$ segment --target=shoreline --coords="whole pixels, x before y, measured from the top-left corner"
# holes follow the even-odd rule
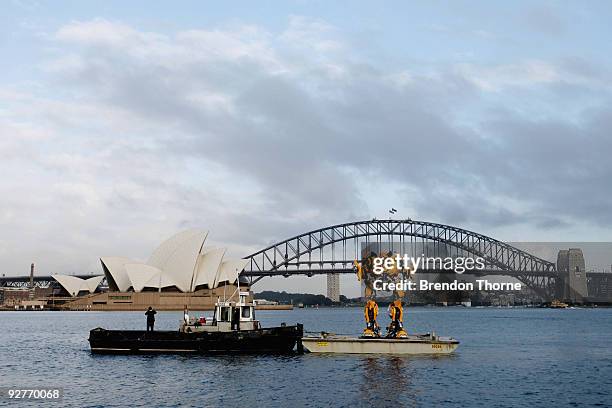
[[[557,308],[548,306],[536,305],[485,306],[483,305],[474,306],[452,305],[445,306],[441,305],[406,305],[406,309],[490,309],[558,309],[560,310],[567,309],[571,310],[576,309],[607,309],[612,308],[612,304],[608,305],[582,305],[570,306],[566,308]],[[0,312],[140,312],[140,309],[129,308],[105,309],[58,309],[60,308],[30,309],[0,308]],[[362,305],[319,306],[311,306],[302,308],[298,308],[291,305],[263,305],[256,306],[256,310],[265,311],[285,311],[299,309],[342,309],[355,308],[362,309]],[[166,308],[156,309],[159,312],[173,312],[182,311],[183,309]],[[198,308],[189,309],[192,311],[210,311],[215,310],[210,308]]]

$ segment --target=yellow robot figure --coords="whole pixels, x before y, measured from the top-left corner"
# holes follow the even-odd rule
[[[402,269],[398,269],[394,261],[394,266],[390,268],[386,268],[383,274],[374,273],[374,262],[375,258],[391,258],[395,259],[395,255],[391,252],[382,252],[379,254],[372,252],[360,262],[356,260],[353,262],[354,268],[358,281],[363,283],[364,287],[364,297],[370,299],[376,297],[376,291],[374,288],[374,282],[381,279],[386,282],[398,282],[404,280],[412,279],[411,274],[411,267],[406,267]],[[399,299],[404,297],[405,292],[397,289],[393,291],[393,298]]]
[[[398,299],[389,305],[389,315],[391,319],[391,323],[387,329],[387,338],[406,338],[407,334],[403,327],[403,313],[402,302]]]
[[[363,333],[363,337],[380,337],[380,328],[376,320],[378,313],[378,306],[374,300],[371,299],[367,301],[364,310],[364,315],[366,322],[366,327]]]

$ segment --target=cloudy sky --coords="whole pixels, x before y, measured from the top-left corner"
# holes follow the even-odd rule
[[[34,260],[40,274],[99,272],[98,256],[119,255],[145,260],[156,244],[179,230],[191,227],[209,228],[213,244],[228,246],[232,255],[242,257],[270,243],[316,228],[341,222],[385,216],[391,205],[399,210],[398,216],[454,224],[506,241],[612,241],[612,64],[610,51],[612,7],[609,2],[330,2],[326,1],[192,2],[108,1],[104,3],[14,0],[5,2],[0,17],[0,169],[0,274],[24,275]],[[323,279],[262,280],[261,288],[324,291]]]

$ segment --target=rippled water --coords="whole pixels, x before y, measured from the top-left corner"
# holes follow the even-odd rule
[[[513,309],[413,308],[406,311],[407,328],[421,332],[433,330],[442,335],[452,335],[462,342],[456,354],[446,357],[415,357],[332,355],[272,356],[101,356],[89,354],[87,339],[89,329],[99,326],[110,328],[145,328],[144,313],[120,312],[0,312],[0,387],[63,387],[65,396],[61,402],[32,403],[33,406],[95,406],[114,407],[137,406],[254,406],[289,406],[294,407],[353,406],[481,406],[612,406],[612,309]],[[301,321],[309,331],[334,331],[338,333],[359,333],[362,325],[362,310],[355,308],[322,309],[258,312],[258,317],[267,326]],[[180,312],[159,312],[155,329],[177,329]],[[0,404],[24,407],[27,403],[4,400]]]

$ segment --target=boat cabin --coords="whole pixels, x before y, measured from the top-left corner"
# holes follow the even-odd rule
[[[260,329],[259,321],[255,320],[255,310],[254,303],[246,301],[250,292],[239,292],[239,301],[235,302],[218,300],[215,305],[215,309],[214,314],[211,320],[203,318],[196,319],[195,317],[189,318],[189,321],[183,321],[180,328],[181,332],[194,332],[217,331],[225,332],[253,330]]]

